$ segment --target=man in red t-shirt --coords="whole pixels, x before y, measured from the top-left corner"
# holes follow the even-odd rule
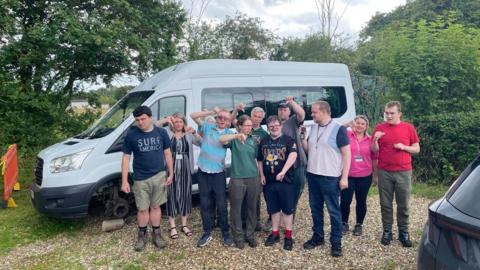
[[[378,152],[378,176],[379,180],[378,184],[379,190],[383,230],[381,242],[384,245],[389,245],[392,239],[393,207],[394,196],[397,204],[397,222],[399,233],[398,239],[404,247],[411,247],[412,243],[410,240],[408,229],[409,221],[409,199],[411,191],[412,163],[411,155],[419,153],[420,149],[419,140],[415,128],[409,123],[401,121],[402,112],[400,102],[396,101],[390,101],[385,106],[385,122],[378,124],[373,131],[374,139],[372,145],[372,152]]]

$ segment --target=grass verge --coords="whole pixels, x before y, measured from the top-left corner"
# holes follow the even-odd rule
[[[421,197],[429,199],[436,199],[441,197],[445,194],[449,187],[448,186],[440,185],[434,185],[421,182],[414,182],[412,188],[412,194],[418,197]],[[376,186],[371,188],[369,192],[369,196],[378,195],[378,186]]]
[[[0,256],[7,254],[11,250],[15,247],[27,244],[35,241],[49,238],[61,233],[74,234],[84,226],[85,222],[82,220],[66,220],[50,218],[40,214],[34,209],[30,201],[29,193],[27,188],[23,186],[23,190],[11,194],[18,206],[15,208],[0,209]]]

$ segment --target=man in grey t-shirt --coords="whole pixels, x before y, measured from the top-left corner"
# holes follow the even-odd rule
[[[302,145],[300,129],[305,117],[305,112],[303,108],[295,101],[293,96],[287,96],[284,101],[279,104],[278,111],[278,115],[283,124],[282,133],[294,139],[295,143],[298,145]],[[303,191],[306,180],[305,173],[305,168],[307,164],[307,160],[306,155],[302,147],[298,147],[298,157],[294,166],[294,178],[293,182],[295,187],[295,201],[294,214],[295,214],[299,198],[300,198]],[[292,111],[296,114],[290,115]]]

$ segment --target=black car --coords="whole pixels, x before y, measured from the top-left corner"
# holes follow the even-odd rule
[[[480,155],[467,167],[442,198],[431,203],[428,210],[429,215],[418,251],[417,265],[417,269],[480,269]]]

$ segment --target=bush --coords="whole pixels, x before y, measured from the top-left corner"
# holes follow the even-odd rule
[[[477,109],[470,112],[444,113],[419,117],[415,122],[420,140],[421,151],[419,155],[414,158],[414,163],[415,173],[419,180],[427,182],[435,182],[445,184],[451,184],[471,161],[480,153],[480,144],[478,141],[478,134],[480,134],[480,125],[477,123],[480,118],[480,110]]]
[[[65,110],[66,105],[62,103],[65,98],[57,94],[41,92],[37,93],[27,93],[20,91],[11,89],[0,96],[4,100],[6,105],[0,108],[0,121],[2,124],[2,132],[0,132],[0,149],[3,153],[10,144],[17,143],[20,152],[29,153],[37,150],[79,133],[84,130],[99,116],[100,112],[90,111],[81,114],[77,114],[70,110]]]

